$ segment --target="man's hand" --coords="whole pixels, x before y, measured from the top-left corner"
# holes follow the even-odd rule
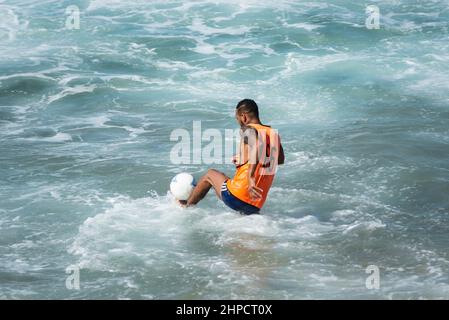
[[[240,159],[239,155],[235,155],[232,157],[232,161],[235,166],[238,166],[240,163]]]
[[[260,188],[256,186],[255,178],[253,177],[249,177],[248,180],[248,189],[250,197],[253,200],[257,200],[261,198],[262,198],[263,189]]]

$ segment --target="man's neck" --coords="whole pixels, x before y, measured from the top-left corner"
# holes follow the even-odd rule
[[[259,124],[260,125],[261,124],[260,120],[256,119],[253,119],[247,123],[250,124]]]

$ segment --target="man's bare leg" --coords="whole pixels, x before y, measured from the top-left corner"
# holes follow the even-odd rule
[[[224,181],[230,178],[226,176],[226,175],[218,171],[213,169],[209,169],[205,175],[200,178],[195,188],[193,189],[192,193],[187,201],[180,201],[181,204],[188,206],[196,204],[204,198],[212,186],[216,193],[218,198],[221,199],[221,187]]]

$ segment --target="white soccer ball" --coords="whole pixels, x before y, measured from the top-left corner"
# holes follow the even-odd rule
[[[170,190],[174,197],[179,200],[187,200],[196,184],[194,177],[188,173],[180,173],[175,176],[171,181],[170,186]]]

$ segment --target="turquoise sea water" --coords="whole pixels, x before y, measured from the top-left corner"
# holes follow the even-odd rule
[[[400,0],[363,2],[341,1],[96,1],[0,1],[0,299],[84,298],[179,299],[303,299],[314,298],[335,299],[430,299],[449,298],[449,1]],[[230,211],[211,194],[196,208],[185,210],[175,207],[167,193],[169,180],[178,172],[187,171],[198,177],[211,166],[204,164],[180,166],[170,163],[171,132],[179,127],[192,131],[193,121],[201,121],[203,128],[235,129],[234,107],[241,98],[254,98],[260,106],[262,121],[279,129],[286,153],[286,164],[280,169],[261,216],[244,217]],[[380,7],[380,30],[367,30],[365,8],[369,3]],[[381,287],[376,291],[365,286],[367,265],[379,266]],[[80,290],[66,289],[66,267],[80,267]],[[69,4],[80,8],[80,29],[68,30],[65,25]],[[232,176],[233,165],[221,164],[212,166]]]

